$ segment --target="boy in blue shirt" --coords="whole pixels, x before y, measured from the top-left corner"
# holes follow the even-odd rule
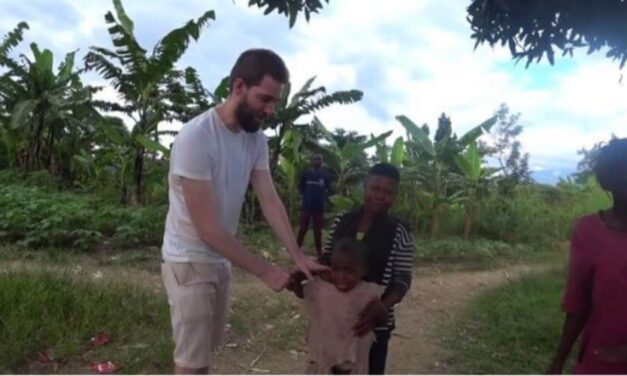
[[[299,190],[302,196],[302,204],[299,230],[297,240],[299,246],[302,246],[304,238],[308,230],[310,221],[313,219],[313,229],[317,256],[320,257],[322,253],[322,246],[321,237],[324,220],[324,205],[330,190],[330,175],[321,169],[323,160],[321,154],[314,154],[312,161],[312,169],[304,172],[301,177],[299,184]]]

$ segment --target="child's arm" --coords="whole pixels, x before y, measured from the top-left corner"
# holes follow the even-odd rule
[[[355,335],[359,337],[363,337],[373,330],[376,326],[385,325],[388,314],[388,309],[383,305],[381,300],[379,297],[375,297],[369,302],[359,315],[359,319],[357,323],[353,328]]]
[[[307,279],[306,275],[301,271],[296,271],[290,275],[290,280],[285,288],[289,291],[293,292],[298,298],[303,299],[303,289],[302,282]]]
[[[561,374],[563,369],[564,364],[570,353],[573,345],[579,335],[585,324],[587,319],[587,315],[581,314],[568,313],[565,320],[559,347],[558,351],[552,363],[546,373],[549,374]]]
[[[592,279],[592,264],[588,255],[589,246],[586,241],[586,233],[585,229],[578,226],[573,233],[571,237],[571,249],[569,259],[569,268],[565,291],[562,302],[563,309],[566,311],[566,316],[558,350],[552,363],[547,371],[550,374],[561,374],[562,372],[564,363],[571,351],[573,345],[586,323],[590,308]]]

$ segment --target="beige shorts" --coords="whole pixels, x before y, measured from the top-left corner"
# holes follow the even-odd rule
[[[211,358],[211,352],[216,348],[222,345],[226,324],[229,301],[229,288],[231,277],[231,265],[227,263],[212,264],[192,263],[175,263],[163,262],[161,266],[162,276],[167,294],[170,308],[173,336],[175,344],[174,357],[175,364],[180,367],[195,368],[209,367]]]

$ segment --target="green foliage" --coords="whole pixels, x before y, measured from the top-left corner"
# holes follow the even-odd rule
[[[65,192],[61,192],[20,184],[7,184],[0,187],[0,205],[3,209],[0,213],[0,240],[13,242],[22,247],[34,248],[49,247],[66,247],[88,251],[107,245],[121,248],[141,245],[157,245],[161,243],[166,210],[166,206],[149,206],[137,209],[127,208],[90,200],[88,196]]]
[[[561,294],[564,286],[565,274],[561,268],[542,273],[538,273],[524,276],[501,287],[483,294],[473,300],[460,315],[453,326],[440,329],[441,335],[445,337],[445,344],[453,353],[450,364],[454,365],[454,373],[467,374],[539,374],[544,372],[548,367],[556,350],[564,317],[560,307]]]
[[[0,48],[0,68],[7,68],[0,76],[0,141],[4,155],[0,156],[8,167],[16,166],[28,171],[44,168],[65,179],[68,183],[72,181],[72,156],[80,150],[91,133],[95,124],[99,123],[99,116],[92,105],[91,98],[96,89],[82,84],[80,77],[81,71],[74,68],[75,51],[68,53],[56,71],[53,66],[54,58],[53,53],[47,49],[41,50],[35,42],[30,47],[32,58],[22,54],[19,63],[6,54],[22,40],[22,33],[28,26],[24,23],[20,23],[17,28],[8,34]]]
[[[471,37],[476,40],[476,46],[486,42],[492,46],[499,44],[509,47],[512,57],[518,60],[527,59],[527,67],[534,61],[539,62],[545,54],[549,62],[553,64],[556,50],[562,51],[562,56],[573,53],[575,48],[587,48],[587,54],[604,49],[607,57],[617,60],[622,68],[627,60],[627,45],[624,40],[627,33],[627,3],[621,0],[587,1],[555,0],[551,1],[541,0],[473,0],[468,9],[468,18],[473,32]]]
[[[475,146],[473,155],[461,155],[465,149],[471,147],[482,134],[489,131],[496,121],[495,117],[490,118],[467,132],[459,138],[453,132],[450,118],[443,114],[438,120],[438,126],[433,142],[429,137],[427,131],[429,126],[419,127],[411,120],[404,115],[396,116],[398,120],[407,132],[407,161],[406,166],[409,172],[403,177],[414,183],[416,188],[422,190],[421,199],[425,213],[430,218],[429,227],[429,233],[432,238],[438,237],[440,231],[443,212],[449,206],[458,204],[465,194],[474,196],[476,189],[467,188],[478,183],[468,180],[469,184],[456,185],[457,178],[456,173],[460,173],[460,162],[463,167],[472,168],[479,171],[480,165],[476,165],[480,158]],[[472,160],[466,160],[472,156]]]
[[[115,14],[108,12],[105,17],[114,50],[98,47],[91,47],[91,51],[85,56],[85,65],[103,76],[120,93],[121,103],[98,103],[104,110],[121,112],[134,120],[130,133],[116,145],[120,150],[118,154],[127,156],[125,164],[132,163],[133,167],[130,177],[133,184],[133,203],[138,204],[144,201],[144,159],[147,152],[155,156],[159,152],[167,154],[167,149],[160,145],[158,137],[164,133],[157,130],[161,121],[188,120],[194,115],[209,108],[210,104],[207,99],[208,92],[203,87],[195,70],[189,68],[184,71],[176,70],[175,65],[187,49],[191,40],[198,40],[201,32],[215,16],[214,11],[207,11],[196,20],[190,20],[183,26],[169,32],[153,47],[151,55],[139,44],[134,33],[134,24],[124,10],[120,0],[113,0]],[[128,186],[128,180],[123,181]]]
[[[5,35],[0,43],[0,61],[3,61],[11,50],[19,45],[19,43],[23,40],[23,36],[24,30],[29,29],[29,25],[25,22],[20,22],[16,27]]]
[[[275,11],[279,14],[284,14],[289,20],[289,27],[292,28],[296,21],[299,13],[304,13],[305,18],[308,22],[312,13],[317,13],[323,8],[323,2],[319,0],[249,0],[249,7],[254,5],[261,9],[265,8],[264,13],[266,15]],[[328,4],[329,0],[323,0]]]
[[[492,239],[500,239],[508,242],[545,243],[568,238],[575,219],[587,213],[592,213],[610,206],[612,200],[598,185],[592,178],[585,187],[565,183],[558,187],[533,185],[517,187],[514,193],[506,196],[492,195],[481,202],[481,215],[478,220],[478,233],[482,236]]]
[[[270,139],[271,157],[270,161],[272,172],[276,169],[280,157],[286,147],[284,138],[290,131],[297,130],[302,137],[302,146],[310,150],[318,146],[317,134],[310,129],[316,127],[315,121],[310,125],[296,124],[301,117],[313,114],[322,109],[337,104],[349,104],[359,102],[363,96],[363,92],[356,90],[339,91],[327,94],[325,86],[311,88],[316,77],[311,77],[299,90],[290,97],[291,91],[291,83],[287,84],[277,105],[274,114],[264,123],[264,128],[276,130],[276,136]]]

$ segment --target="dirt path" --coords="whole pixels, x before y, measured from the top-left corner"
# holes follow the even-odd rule
[[[401,305],[397,309],[397,327],[390,343],[387,373],[397,374],[428,374],[451,373],[452,369],[446,362],[448,355],[446,350],[440,346],[434,332],[439,324],[453,319],[453,314],[470,299],[483,290],[498,286],[519,275],[537,269],[537,266],[525,266],[519,265],[494,270],[475,272],[440,272],[429,270],[427,275],[415,278],[412,288]],[[227,349],[216,358],[215,373],[248,373],[301,374],[306,363],[306,354],[272,351],[254,354]]]
[[[424,373],[433,374],[454,372],[446,360],[449,356],[434,333],[435,328],[443,322],[451,321],[454,314],[470,299],[483,290],[495,287],[521,274],[538,268],[538,266],[520,265],[485,271],[473,272],[441,272],[436,269],[429,268],[417,271],[412,287],[404,301],[397,309],[397,328],[390,343],[387,373],[408,374]],[[307,358],[303,351],[281,351],[269,348],[260,348],[255,344],[255,340],[238,338],[236,342],[250,344],[225,347],[215,358],[215,366],[211,373],[225,373],[232,374],[245,373],[302,374]],[[142,285],[158,294],[163,294],[160,276],[155,267],[150,270],[137,270],[133,268],[109,267],[83,263],[70,269],[72,273],[86,278],[102,280],[125,280]],[[242,273],[236,273],[233,288],[233,294],[236,298],[245,290],[248,294],[252,291],[260,296],[273,294],[253,278]],[[52,267],[42,264],[20,261],[4,263],[2,270],[6,270],[27,268],[68,271],[68,267]]]

